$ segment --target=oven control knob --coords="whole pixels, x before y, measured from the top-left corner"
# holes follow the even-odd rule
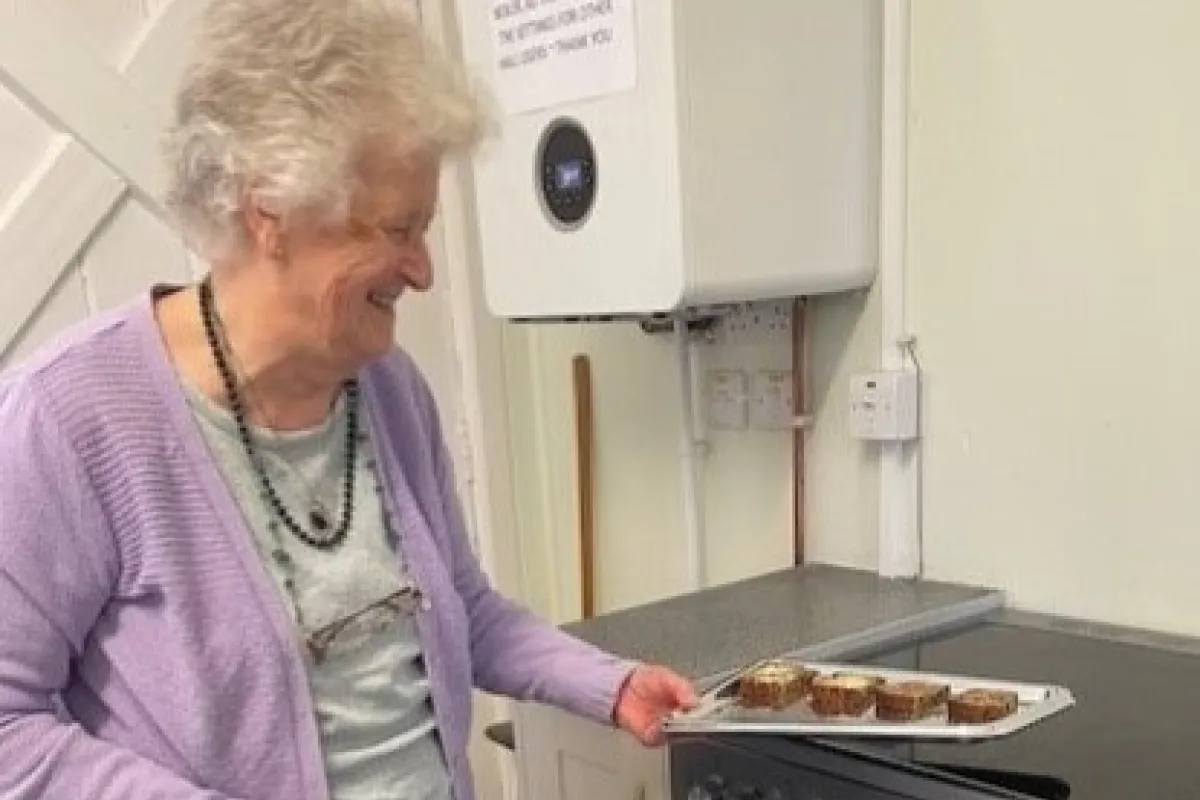
[[[707,777],[702,783],[695,785],[691,788],[686,796],[687,800],[726,800],[725,787],[725,780],[718,775],[714,774]]]

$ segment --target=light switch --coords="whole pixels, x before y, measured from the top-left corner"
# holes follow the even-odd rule
[[[919,382],[915,371],[888,371],[854,376],[851,387],[850,408],[851,433],[859,439],[885,441],[905,441],[918,438],[918,406]]]

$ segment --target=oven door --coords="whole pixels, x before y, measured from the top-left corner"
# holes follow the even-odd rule
[[[669,745],[672,800],[992,800],[1068,800],[1070,787],[1054,778],[990,770],[917,764],[871,746],[845,742],[760,736],[706,736],[674,738]]]

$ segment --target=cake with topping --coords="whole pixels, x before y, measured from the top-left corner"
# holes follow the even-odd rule
[[[949,722],[956,724],[982,724],[998,721],[1015,713],[1018,707],[1018,697],[1016,692],[985,689],[971,689],[950,697],[948,702]]]
[[[814,712],[821,716],[860,716],[868,711],[873,706],[879,682],[877,678],[871,676],[852,674],[838,674],[814,678],[811,685],[811,705]]]
[[[738,694],[741,705],[747,708],[764,708],[783,709],[803,699],[809,691],[810,684],[817,673],[800,665],[780,660],[773,660],[758,665],[745,673],[739,680]]]
[[[886,682],[877,688],[875,702],[876,717],[881,720],[892,722],[911,722],[926,718],[945,706],[950,696],[950,688],[944,684],[915,680],[912,681]]]

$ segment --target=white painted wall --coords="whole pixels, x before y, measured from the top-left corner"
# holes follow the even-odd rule
[[[832,564],[862,569],[876,569],[878,556],[880,474],[876,446],[848,438],[850,380],[853,375],[878,369],[880,358],[881,322],[879,293],[874,286],[870,291],[816,298],[809,304],[813,314],[811,381],[814,427],[808,434],[805,476],[806,486],[806,554],[808,562]]]
[[[914,4],[914,44],[910,311],[928,370],[925,516],[929,574],[1002,585],[1021,606],[1200,635],[1196,490],[1200,474],[1200,418],[1194,413],[1200,389],[1197,221],[1200,217],[1200,113],[1195,76],[1200,72],[1200,54],[1190,33],[1200,25],[1200,7],[1187,0],[1157,0],[1136,6],[1116,0],[980,3],[939,0]]]
[[[592,358],[596,435],[597,610],[604,613],[687,591],[677,430],[681,397],[670,338],[648,337],[631,324],[540,327],[508,326],[505,335],[512,464],[527,602],[559,621],[579,617],[580,583],[571,359],[580,352]],[[878,464],[872,447],[850,440],[845,433],[849,377],[879,365],[879,302],[874,290],[817,298],[810,304],[812,332],[811,402],[816,424],[806,435],[807,559],[870,569],[877,559]],[[792,565],[792,452],[789,432],[708,430],[711,452],[705,463],[705,518],[710,584],[722,584]],[[790,332],[761,339],[701,347],[702,368],[790,369]]]
[[[597,611],[607,612],[677,594],[689,588],[681,491],[679,416],[682,398],[671,335],[649,336],[632,323],[592,325],[509,326],[506,330],[511,446],[527,600],[537,609],[558,621],[579,617],[580,589],[572,359],[579,352],[591,357],[594,389]],[[720,584],[792,564],[792,451],[789,431],[708,431],[711,450],[705,462],[705,523],[710,544],[705,562],[710,584]],[[745,369],[790,369],[790,332],[748,341],[700,345],[702,370],[735,366]]]

